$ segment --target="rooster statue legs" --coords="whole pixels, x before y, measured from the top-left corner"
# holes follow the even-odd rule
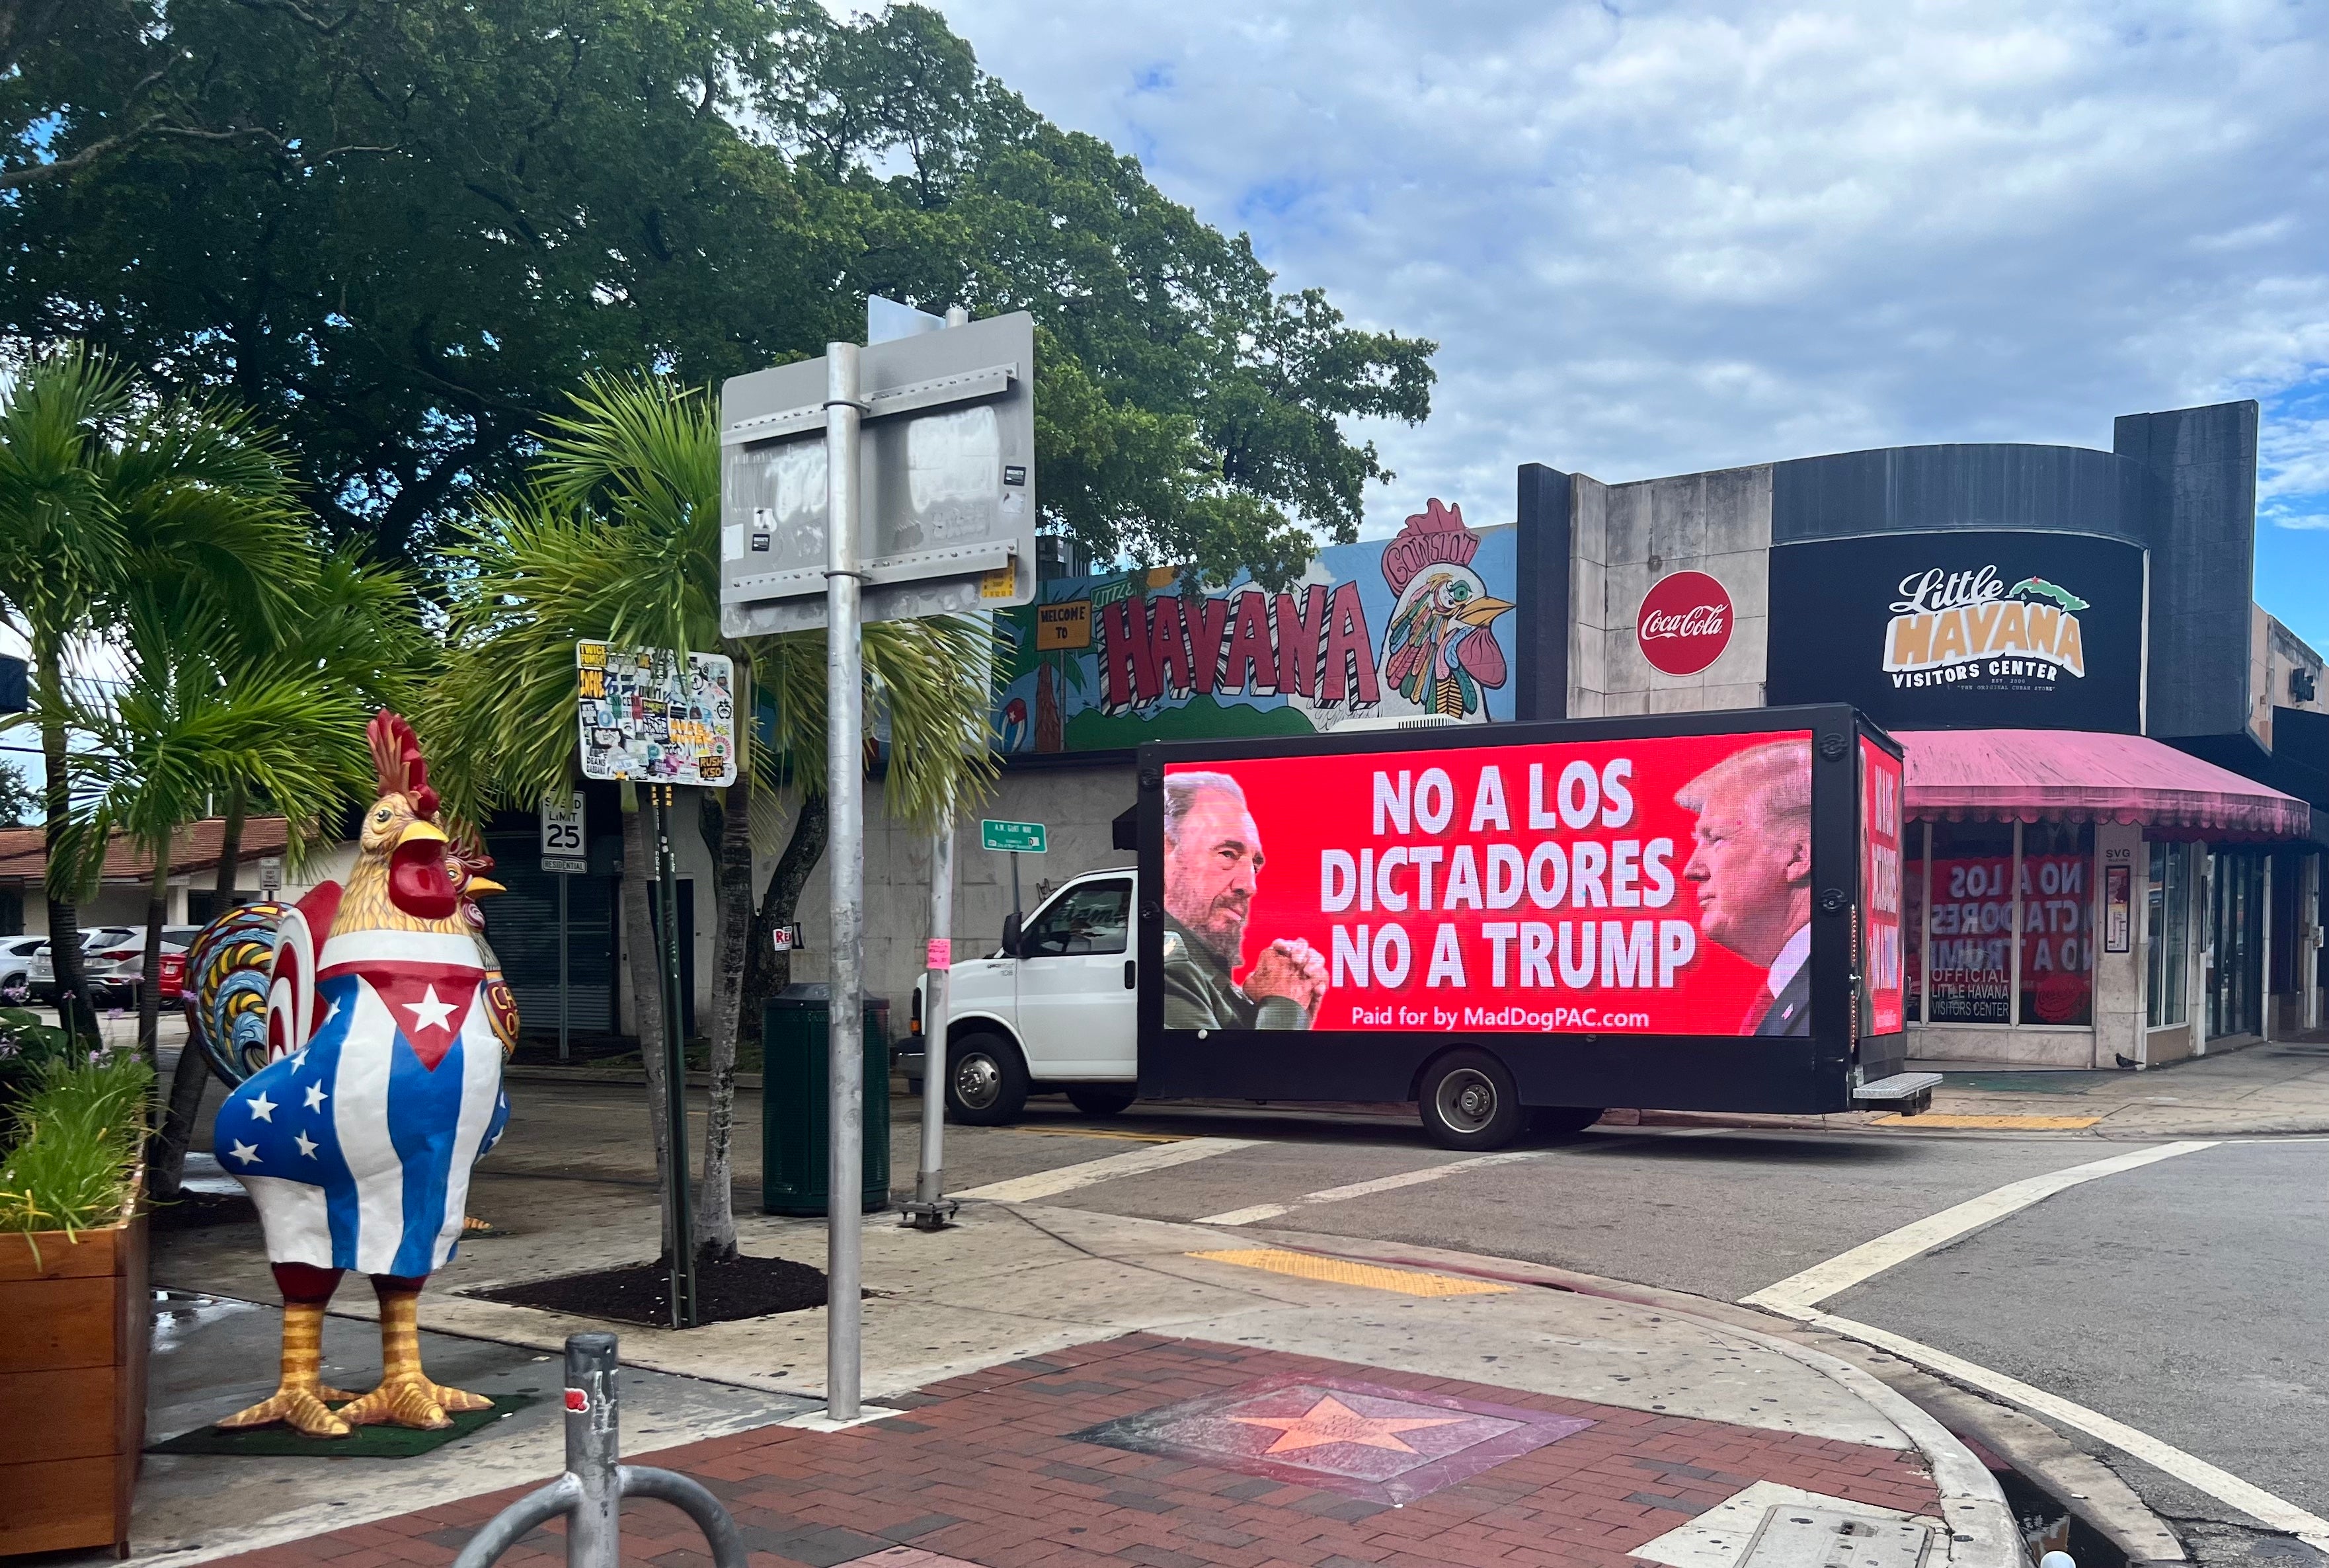
[[[325,1385],[320,1382],[322,1324],[328,1301],[341,1271],[296,1263],[277,1263],[273,1270],[285,1301],[279,1385],[276,1393],[259,1404],[221,1421],[219,1426],[231,1430],[255,1427],[280,1422],[308,1436],[347,1436],[351,1425],[326,1406],[355,1398],[354,1393]]]
[[[213,1140],[222,1162],[250,1192],[286,1302],[282,1381],[275,1396],[220,1423],[231,1429],[283,1422],[311,1436],[341,1436],[371,1422],[441,1430],[454,1412],[488,1408],[489,1401],[429,1382],[420,1367],[416,1305],[427,1276],[448,1261],[460,1236],[472,1165],[497,1141],[507,1117],[495,992],[476,932],[464,914],[417,741],[401,718],[383,713],[370,728],[382,794],[365,816],[356,860],[345,887],[324,883],[282,916],[272,960],[266,1008],[269,1063],[236,1087],[219,1111]],[[335,1412],[327,1405],[351,1396],[320,1385],[320,1327],[325,1305],[345,1269],[372,1274],[380,1302],[384,1367],[381,1385]]]

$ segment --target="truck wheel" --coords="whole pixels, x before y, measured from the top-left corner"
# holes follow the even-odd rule
[[[1015,1048],[1007,1041],[993,1034],[979,1034],[955,1043],[948,1066],[947,1100],[951,1119],[966,1125],[993,1126],[1009,1124],[1020,1115],[1029,1091],[1028,1077]]]
[[[1579,1133],[1597,1122],[1603,1113],[1602,1108],[1562,1107],[1534,1107],[1528,1110],[1527,1117],[1530,1132],[1540,1137],[1565,1137]]]
[[[1117,1115],[1130,1106],[1137,1097],[1135,1086],[1107,1083],[1070,1085],[1065,1091],[1067,1097],[1078,1110],[1085,1115],[1097,1118]]]
[[[1427,1136],[1439,1147],[1462,1150],[1498,1149],[1512,1142],[1521,1128],[1523,1112],[1513,1082],[1503,1064],[1488,1052],[1469,1048],[1455,1051],[1438,1060],[1427,1070],[1419,1090],[1419,1112]]]

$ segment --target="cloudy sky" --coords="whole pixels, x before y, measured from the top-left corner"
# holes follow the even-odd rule
[[[2124,1],[1576,3],[1572,0],[938,0],[984,63],[1058,122],[1107,137],[1215,226],[1248,230],[1285,288],[1320,284],[1354,320],[1438,339],[1440,380],[1428,424],[1371,430],[1400,477],[1372,503],[1368,531],[1387,532],[1431,494],[1457,501],[1480,523],[1510,518],[1515,463],[1536,459],[1614,481],[1868,446],[1967,439],[2109,446],[2113,415],[2250,396],[2264,405],[2258,597],[2317,646],[2329,650],[2329,13],[2322,0]]]

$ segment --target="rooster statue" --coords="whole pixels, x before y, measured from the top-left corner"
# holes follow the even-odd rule
[[[375,1422],[438,1430],[457,1412],[488,1409],[489,1400],[430,1382],[420,1368],[416,1304],[428,1276],[449,1259],[461,1233],[471,1167],[498,1139],[508,1113],[501,1086],[504,987],[497,1005],[474,902],[486,865],[464,858],[437,823],[438,804],[415,735],[401,716],[382,712],[368,728],[380,795],[363,817],[357,859],[345,884],[321,883],[284,913],[277,929],[266,1008],[267,1065],[239,1084],[218,1112],[213,1140],[222,1165],[243,1183],[256,1204],[285,1310],[280,1384],[271,1397],[219,1423],[232,1430],[281,1422],[309,1436],[335,1437]],[[321,1384],[321,1325],[325,1307],[346,1269],[370,1273],[379,1302],[384,1372],[378,1386],[359,1398]]]
[[[1513,607],[1511,603],[1475,590],[1473,584],[1450,571],[1433,571],[1391,624],[1386,639],[1386,675],[1401,694],[1429,713],[1461,718],[1480,708],[1482,687],[1500,687],[1506,678],[1507,662],[1490,626]]]

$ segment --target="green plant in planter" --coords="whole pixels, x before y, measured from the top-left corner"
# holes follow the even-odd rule
[[[0,1232],[76,1231],[109,1223],[120,1213],[135,1178],[135,1167],[146,1133],[152,1070],[142,1059],[131,1053],[105,1053],[80,1061],[63,1054],[46,1061],[37,1071],[34,1090],[14,1110],[11,1130],[13,1145],[0,1159]]]

